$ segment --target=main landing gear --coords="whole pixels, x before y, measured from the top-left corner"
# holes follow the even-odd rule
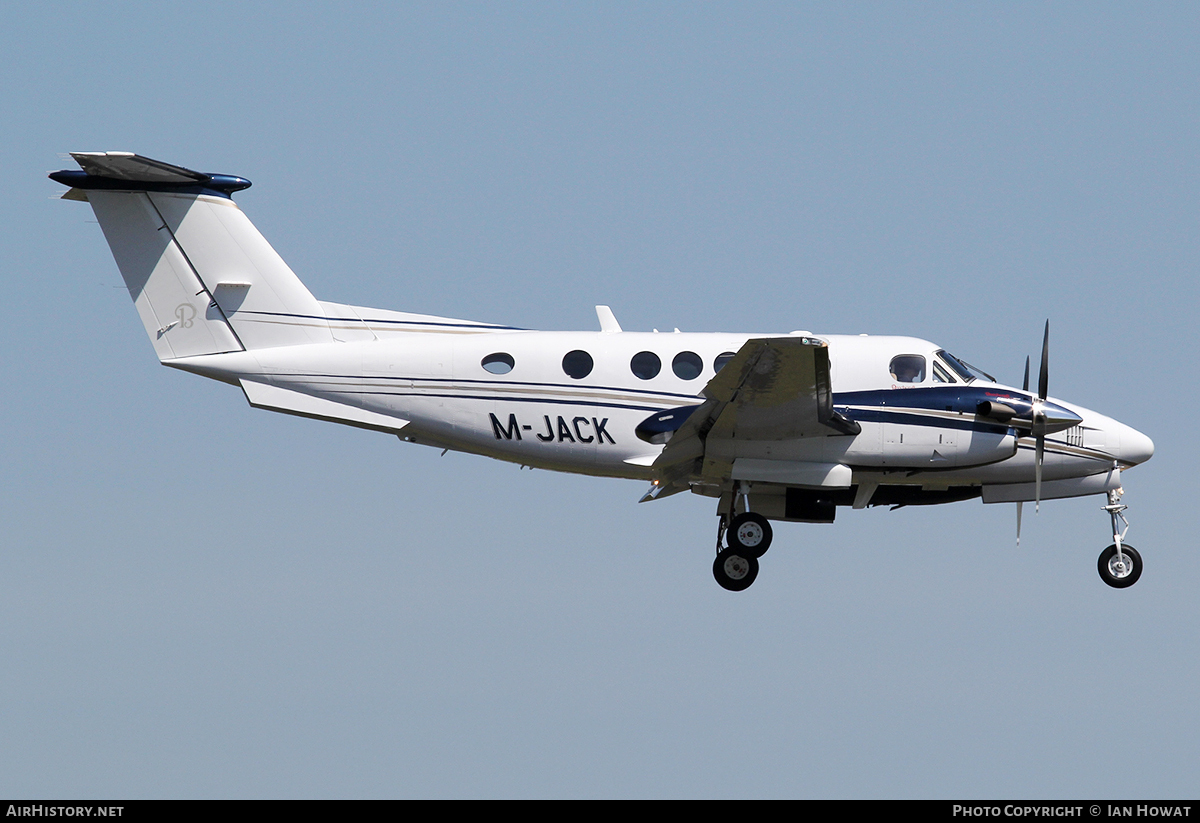
[[[741,591],[749,587],[756,579],[759,569],[758,558],[740,556],[734,549],[726,548],[718,553],[713,565],[713,573],[717,583],[725,589],[731,591]]]
[[[766,518],[759,514],[747,511],[737,514],[731,512],[720,514],[716,547],[717,555],[713,565],[713,574],[718,584],[729,591],[741,591],[749,587],[757,577],[759,566],[759,559],[769,548],[773,537],[771,527]],[[729,546],[722,547],[723,539]]]
[[[1112,521],[1114,544],[1105,549],[1100,555],[1098,561],[1098,569],[1101,579],[1108,585],[1115,588],[1125,588],[1133,585],[1140,577],[1143,565],[1141,555],[1131,546],[1124,543],[1124,537],[1130,525],[1122,513],[1128,507],[1120,503],[1122,489],[1108,491],[1108,504],[1102,508],[1109,513]],[[1124,524],[1124,529],[1118,529],[1118,521]]]
[[[735,514],[732,501],[728,512],[720,512],[713,573],[718,584],[729,591],[743,591],[753,584],[759,572],[759,560],[769,548],[773,537],[771,527],[766,518],[756,512],[744,511]],[[1143,562],[1138,550],[1123,541],[1130,525],[1123,513],[1128,507],[1120,502],[1123,489],[1116,489],[1107,493],[1108,504],[1102,507],[1111,517],[1114,543],[1105,549],[1098,558],[1098,572],[1104,583],[1114,588],[1126,588],[1135,584],[1142,574]],[[1020,514],[1018,509],[1018,536]]]

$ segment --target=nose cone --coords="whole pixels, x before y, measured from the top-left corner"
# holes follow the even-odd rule
[[[1150,459],[1154,452],[1154,444],[1148,436],[1126,425],[1120,424],[1120,435],[1119,458],[1121,463],[1132,466],[1142,463]]]

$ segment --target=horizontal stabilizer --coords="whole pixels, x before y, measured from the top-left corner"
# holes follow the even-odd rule
[[[387,433],[396,433],[408,425],[409,421],[384,415],[291,390],[243,379],[239,381],[248,401],[252,407],[281,412],[309,418],[341,423]]]
[[[128,152],[111,151],[107,152],[72,152],[71,155],[81,167],[82,171],[64,170],[49,174],[51,179],[74,188],[89,190],[159,191],[186,190],[228,197],[233,193],[250,187],[251,181],[237,176],[199,172]]]
[[[201,173],[129,152],[72,152],[71,155],[89,175],[134,181],[153,182],[170,184],[202,182],[207,176]]]

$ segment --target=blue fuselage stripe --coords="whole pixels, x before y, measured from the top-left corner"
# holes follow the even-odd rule
[[[369,324],[388,324],[406,326],[427,326],[465,328],[473,328],[506,331],[524,331],[525,329],[503,325],[466,322],[442,322],[431,320],[401,320],[374,318],[346,317],[334,317],[289,313],[245,310],[238,313],[245,315],[255,315],[309,320],[358,323]]]
[[[464,399],[511,403],[571,405],[609,408],[638,411],[657,412],[663,411],[662,407],[647,406],[577,399],[535,398],[527,398],[504,395],[481,395],[392,391],[350,391],[345,393],[365,395],[453,399],[460,400]]]
[[[573,391],[587,390],[641,395],[649,397],[662,397],[664,402],[676,402],[681,399],[692,401],[699,399],[694,395],[622,387],[587,384],[544,383],[506,380],[447,378],[420,376],[371,375],[357,376],[327,373],[300,373],[296,377],[373,381],[400,381],[416,383],[445,383],[468,384],[498,387],[563,389]]]

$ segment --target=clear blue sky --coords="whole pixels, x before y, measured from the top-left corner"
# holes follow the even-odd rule
[[[7,161],[0,216],[5,304],[0,507],[0,797],[450,796],[1195,797],[1200,786],[1200,612],[1195,475],[1196,344],[1200,8],[1193,4],[451,4],[203,5],[102,3],[13,5],[0,32],[0,108]],[[159,367],[88,207],[52,199],[62,151],[120,149],[255,181],[237,201],[319,298],[542,328],[595,328],[594,303],[609,303],[626,329],[904,333],[926,337],[1014,383],[1051,318],[1051,393],[1116,417],[1155,438],[1157,456],[1126,476],[1132,541],[1147,564],[1135,588],[1112,591],[1096,575],[1096,556],[1111,540],[1101,498],[1051,502],[1026,515],[1022,553],[1014,552],[1015,507],[965,504],[841,513],[833,526],[781,525],[753,589],[730,595],[710,577],[715,521],[710,501],[685,495],[639,507],[642,484],[558,475],[402,444],[392,437],[251,410],[238,390]]]

